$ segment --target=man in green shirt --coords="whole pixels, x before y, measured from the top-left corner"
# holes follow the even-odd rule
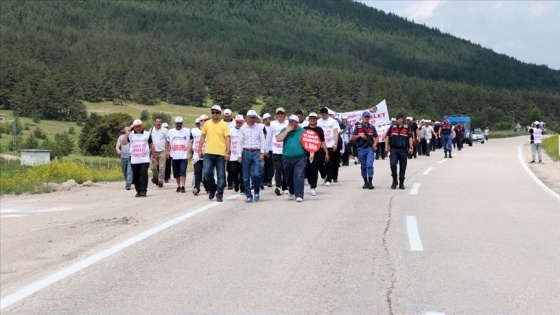
[[[282,159],[283,169],[289,192],[289,200],[295,200],[298,202],[302,202],[304,197],[304,187],[305,171],[307,163],[307,159],[306,152],[301,143],[301,137],[304,129],[298,126],[299,120],[298,115],[291,115],[288,120],[288,126],[280,131],[282,132],[276,138],[277,142],[283,142],[283,155]],[[314,156],[312,153],[309,160],[312,161]]]

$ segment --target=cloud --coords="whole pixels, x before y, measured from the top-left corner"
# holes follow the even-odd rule
[[[410,18],[414,20],[421,20],[428,19],[434,16],[434,11],[443,4],[446,0],[432,0],[428,1],[421,1],[413,3],[408,6],[404,9],[400,15]]]

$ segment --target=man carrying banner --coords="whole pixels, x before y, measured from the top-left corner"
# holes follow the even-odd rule
[[[361,164],[361,174],[364,180],[363,189],[374,189],[372,182],[374,171],[373,167],[374,159],[374,151],[376,150],[378,141],[378,135],[375,127],[371,124],[369,122],[371,115],[369,111],[364,111],[362,114],[362,122],[357,122],[352,137],[352,139],[357,141],[358,147],[358,158]]]
[[[412,154],[413,148],[413,144],[412,133],[408,125],[404,125],[404,117],[402,113],[398,113],[396,116],[396,123],[391,126],[386,136],[386,143],[385,152],[391,152],[390,159],[390,164],[393,181],[390,189],[396,189],[397,185],[399,185],[399,189],[405,189],[404,183],[407,164],[408,154]],[[397,163],[399,166],[399,184],[397,181]]]

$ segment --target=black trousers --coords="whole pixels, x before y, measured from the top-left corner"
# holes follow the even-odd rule
[[[422,139],[421,142],[422,155],[430,156],[430,153],[431,149],[428,144],[426,139]]]
[[[309,160],[307,161],[306,174],[311,189],[315,189],[317,187],[319,168],[324,164],[325,158],[325,154],[317,154],[316,152],[314,159],[312,163],[309,162]]]
[[[333,179],[338,179],[338,171],[340,160],[340,155],[339,151],[335,151],[331,148],[328,148],[329,157],[329,161],[328,162],[321,165],[319,171],[321,175],[321,179],[326,177],[326,181],[331,183]]]
[[[272,158],[275,171],[275,175],[274,177],[275,181],[275,185],[278,189],[280,186],[282,190],[287,190],[287,184],[284,175],[282,160],[282,155],[280,154],[272,154]]]
[[[200,185],[202,181],[203,164],[203,160],[200,160],[193,164],[194,170],[194,188],[200,190]]]
[[[137,193],[143,193],[147,192],[148,180],[148,175],[149,163],[142,163],[138,164],[131,164],[133,178],[133,182]]]
[[[385,147],[385,142],[378,142],[377,147],[375,159],[379,159],[380,158],[384,159],[386,158]]]
[[[274,177],[275,173],[275,169],[272,157],[272,151],[269,151],[269,156],[265,158],[264,163],[265,161],[264,172],[264,182],[263,184],[271,183]]]
[[[349,165],[350,150],[350,146],[349,145],[345,145],[345,150],[343,154],[341,156],[341,162],[343,166],[345,166]]]
[[[405,174],[407,166],[408,155],[407,152],[407,148],[396,148],[390,147],[390,162],[391,174],[393,178],[397,177],[397,164],[399,164],[399,168],[398,179],[405,179]]]
[[[232,186],[236,188],[236,190],[239,189],[239,188],[241,184],[241,189],[244,190],[242,171],[242,166],[240,165],[242,164],[237,161],[228,161],[226,167],[227,165],[228,179],[228,187]]]

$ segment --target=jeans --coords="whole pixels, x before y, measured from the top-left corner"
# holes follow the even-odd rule
[[[181,176],[186,177],[186,172],[188,164],[188,160],[186,159],[182,159],[178,160],[172,160],[173,172],[173,177],[177,179],[181,177]]]
[[[203,172],[207,187],[211,191],[216,191],[216,197],[223,197],[223,194],[226,182],[225,167],[225,157],[221,155],[208,154],[204,154],[203,159]],[[216,169],[217,177],[217,184],[214,176],[214,168]]]
[[[283,159],[282,161],[285,178],[287,182],[289,193],[295,195],[296,199],[298,197],[304,198],[304,187],[305,171],[307,163],[307,158],[306,157],[293,160]]]
[[[121,158],[121,165],[122,171],[126,184],[126,188],[130,188],[132,183],[132,170],[130,160],[130,158]]]
[[[442,142],[445,153],[450,152],[451,154],[452,150],[452,139],[451,135],[442,135],[441,139],[443,143]]]
[[[373,178],[374,171],[373,169],[374,157],[373,150],[369,147],[365,148],[361,147],[358,147],[358,158],[360,162],[361,166],[361,172],[362,178]]]
[[[539,162],[542,161],[542,143],[533,143],[531,144],[532,154],[532,161],[535,161],[536,153],[538,153]]]
[[[260,151],[253,152],[244,150],[242,152],[242,170],[244,186],[245,190],[245,194],[247,198],[252,197],[251,190],[251,180],[254,187],[255,194],[259,194],[260,190],[261,172],[261,165],[259,159]]]

